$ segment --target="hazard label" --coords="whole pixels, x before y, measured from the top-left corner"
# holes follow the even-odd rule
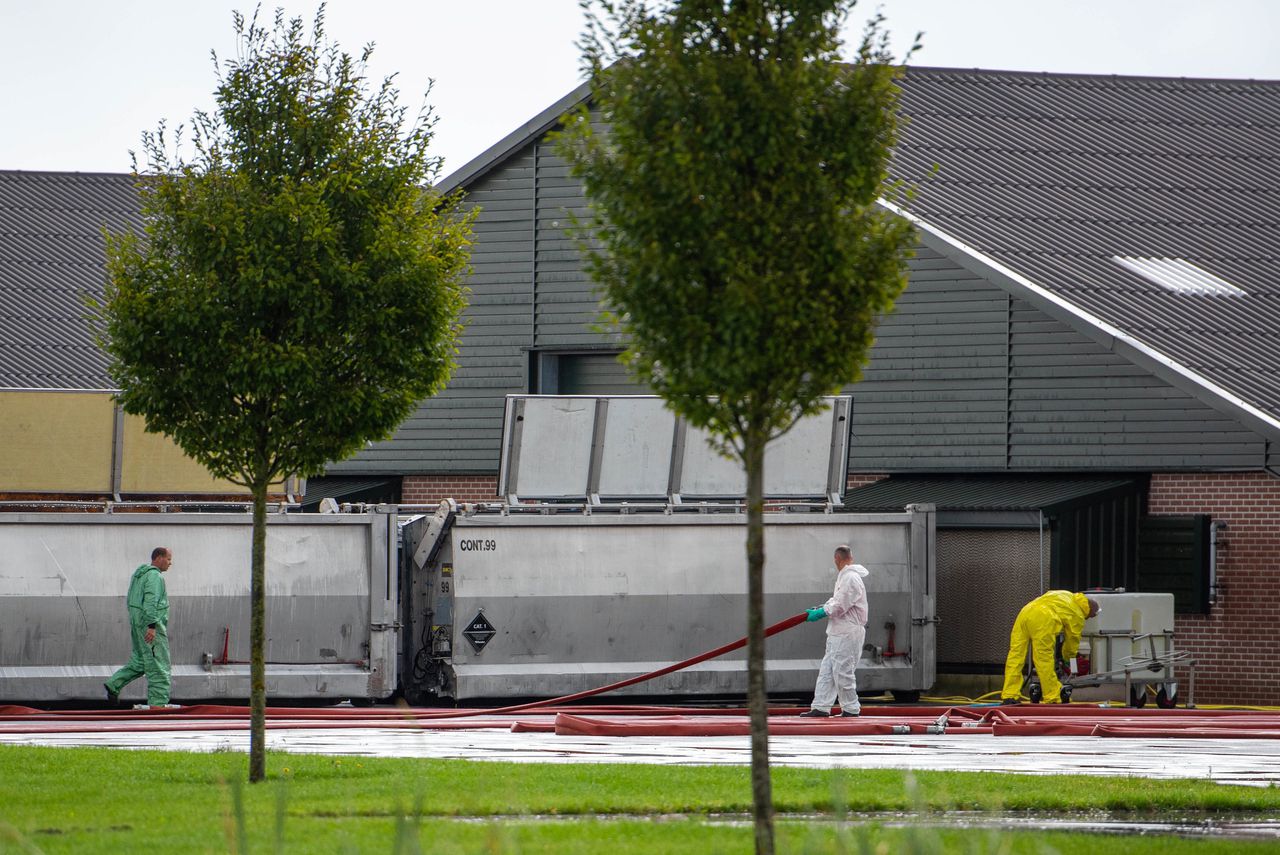
[[[462,632],[478,655],[497,632],[482,612],[478,612]]]

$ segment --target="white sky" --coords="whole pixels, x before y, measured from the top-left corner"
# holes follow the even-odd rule
[[[230,57],[235,49],[230,10],[252,11],[251,3],[222,0],[0,0],[0,169],[127,172],[142,130],[154,129],[162,117],[172,125],[187,121],[195,108],[211,106],[214,77],[209,50]],[[1280,79],[1280,0],[881,0],[898,51],[923,29],[923,48],[911,62],[918,65],[1138,75]],[[370,68],[376,78],[397,71],[404,102],[416,108],[429,79],[437,81],[430,100],[440,118],[432,151],[446,159],[444,174],[454,171],[571,90],[580,80],[576,41],[583,20],[576,0],[330,0],[327,33],[352,55],[372,40],[377,46]],[[278,6],[310,22],[317,4],[285,0],[263,4],[265,18]],[[863,0],[854,11],[849,41],[856,42],[863,22],[878,4]]]

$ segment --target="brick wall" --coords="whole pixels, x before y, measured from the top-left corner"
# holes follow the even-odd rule
[[[497,499],[497,475],[467,475],[443,474],[441,475],[413,475],[405,476],[402,483],[402,502],[408,504],[436,504],[444,498],[450,498],[465,502],[490,501]]]
[[[1209,615],[1178,615],[1175,626],[1177,646],[1192,652],[1196,660],[1196,702],[1204,703],[1280,705],[1280,478],[1264,473],[1190,473],[1186,474],[1153,474],[1150,489],[1150,512],[1154,515],[1208,514],[1228,527],[1220,533],[1217,566],[1218,598]],[[1186,693],[1186,669],[1179,669],[1181,692]]]
[[[874,483],[887,477],[887,475],[881,474],[848,473],[846,481],[846,491],[851,490]]]

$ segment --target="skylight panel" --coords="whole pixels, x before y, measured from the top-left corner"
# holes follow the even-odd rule
[[[1184,259],[1176,258],[1155,258],[1114,256],[1113,260],[1127,269],[1171,292],[1187,295],[1219,297],[1242,297],[1247,295],[1246,291],[1199,267]]]

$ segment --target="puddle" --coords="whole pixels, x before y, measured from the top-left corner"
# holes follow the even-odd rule
[[[954,811],[919,815],[899,812],[885,813],[853,813],[845,815],[778,813],[776,822],[842,824],[850,826],[875,825],[894,828],[981,829],[996,831],[1051,831],[1138,836],[1172,835],[1181,837],[1235,840],[1280,840],[1280,819],[1261,814],[1182,814],[1168,818],[1099,812],[1075,814],[1034,814],[1023,812],[978,812]],[[451,817],[446,818],[465,823],[561,823],[587,820],[601,822],[648,822],[653,823],[699,821],[707,824],[739,827],[752,825],[750,814],[675,814],[650,815],[619,814],[561,815],[528,814]]]
[[[1280,839],[1280,820],[1268,815],[1217,814],[1181,814],[1170,816],[1099,813],[1045,815],[1018,813],[944,812],[919,816],[896,816],[880,818],[864,815],[850,816],[852,822],[879,822],[885,826],[904,827],[911,825],[938,828],[970,828],[1015,831],[1059,831],[1126,836],[1171,835],[1186,837],[1224,839]]]

